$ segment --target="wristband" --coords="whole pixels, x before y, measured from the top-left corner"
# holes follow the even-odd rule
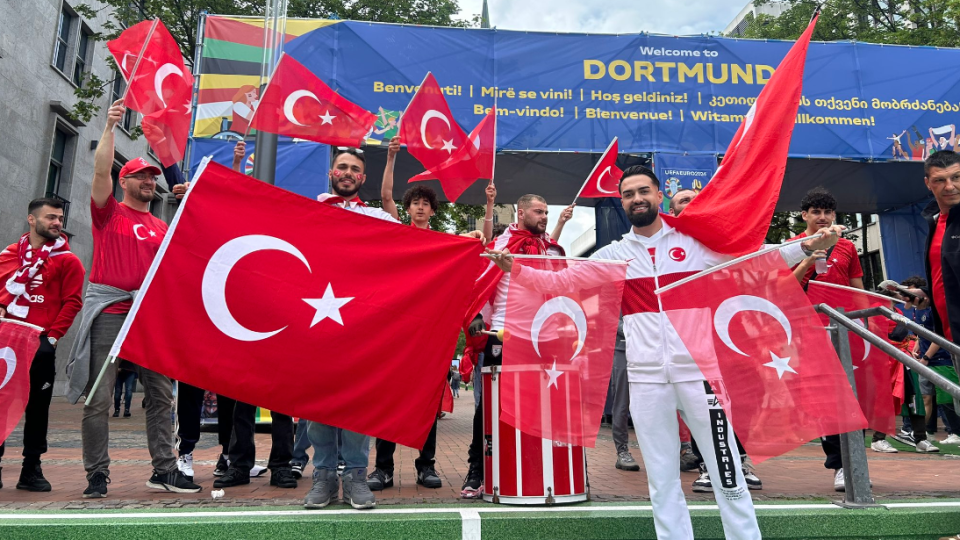
[[[931,358],[925,354],[921,357],[924,361],[925,360],[928,362],[932,361],[932,358]]]
[[[484,221],[487,222],[491,222],[495,220],[492,218],[485,218]]]

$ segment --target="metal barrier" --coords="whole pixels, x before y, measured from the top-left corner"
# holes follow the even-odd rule
[[[849,343],[849,332],[853,333],[912,370],[952,396],[957,404],[960,400],[960,387],[888,342],[885,338],[869,332],[867,322],[868,318],[877,316],[903,323],[908,329],[952,354],[955,369],[960,358],[960,347],[888,308],[878,307],[848,312],[841,309],[835,309],[825,304],[818,304],[816,309],[830,318],[831,323],[827,328],[853,391],[857,392]],[[844,470],[845,491],[844,500],[837,503],[846,508],[863,508],[876,506],[872,493],[863,435],[860,431],[841,434],[841,457]],[[863,319],[864,325],[860,324],[854,319]]]

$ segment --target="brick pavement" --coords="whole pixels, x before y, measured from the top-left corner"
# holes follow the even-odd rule
[[[14,489],[19,474],[21,435],[20,427],[11,435],[2,465],[5,486],[0,491],[0,509],[149,508],[196,506],[278,506],[299,505],[310,486],[307,478],[295,490],[270,487],[268,474],[252,480],[250,485],[227,489],[225,498],[214,501],[210,495],[214,478],[212,474],[219,451],[216,432],[204,432],[194,453],[196,480],[204,488],[201,493],[188,495],[159,492],[146,488],[145,484],[151,472],[144,431],[144,411],[135,407],[132,419],[111,418],[111,482],[107,499],[83,500],[81,494],[86,485],[80,450],[80,420],[82,407],[67,404],[63,398],[55,398],[51,407],[50,448],[44,459],[44,473],[54,486],[51,493],[31,493]],[[376,494],[381,505],[424,503],[483,504],[477,501],[464,501],[459,498],[459,489],[467,469],[466,452],[470,437],[472,416],[472,392],[462,392],[454,413],[441,420],[438,430],[437,470],[444,483],[443,488],[432,490],[416,485],[414,468],[415,450],[398,447],[395,487]],[[869,466],[878,502],[900,498],[937,497],[958,497],[955,456],[907,453],[877,454],[868,450]],[[832,487],[832,472],[822,468],[823,455],[818,444],[809,444],[783,456],[757,465],[757,472],[764,483],[764,490],[751,492],[756,500],[826,500],[838,498]],[[646,501],[648,497],[645,472],[622,472],[614,468],[615,456],[609,428],[603,427],[596,448],[587,450],[592,501]],[[258,433],[256,437],[258,462],[263,466],[269,452],[270,438],[269,433]],[[682,473],[681,478],[689,500],[711,501],[712,494],[694,494],[689,490],[696,473]],[[634,449],[634,457],[640,461],[639,451]]]

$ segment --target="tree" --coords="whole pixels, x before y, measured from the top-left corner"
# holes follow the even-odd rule
[[[807,26],[816,7],[822,4],[821,14],[812,39],[822,41],[854,40],[873,43],[951,47],[960,46],[960,0],[834,0],[824,3],[808,0],[785,0],[790,7],[779,16],[760,15],[746,30],[744,37],[772,39],[796,39]],[[757,5],[768,4],[771,0],[756,0]]]

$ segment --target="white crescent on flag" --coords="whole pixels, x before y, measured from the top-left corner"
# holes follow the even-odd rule
[[[605,175],[610,175],[611,166],[607,166],[603,172],[598,176],[597,183],[597,190],[604,193],[616,193],[616,191],[606,190],[601,186],[601,181]]]
[[[429,109],[424,115],[421,121],[420,132],[422,141],[428,150],[433,148],[426,139],[426,127],[429,120],[435,118],[442,120],[446,124],[448,131],[451,127],[449,119],[442,113],[433,109]]]
[[[17,358],[14,350],[9,347],[0,348],[0,359],[4,359],[6,366],[6,372],[3,379],[0,383],[0,391],[4,388],[11,379],[15,372],[17,365]]]
[[[313,92],[306,90],[298,90],[291,93],[284,102],[283,111],[286,119],[297,126],[306,127],[306,124],[303,124],[297,121],[293,113],[293,108],[295,104],[300,98],[307,97],[311,98],[319,103],[321,102]]]
[[[166,77],[172,74],[177,74],[182,80],[183,76],[182,70],[170,63],[165,63],[156,71],[154,82],[156,95],[165,109],[167,106],[163,97],[162,88],[162,83]]]
[[[774,304],[768,300],[756,296],[746,295],[740,295],[729,298],[720,304],[714,315],[714,326],[718,336],[727,347],[743,356],[748,356],[734,344],[729,334],[729,326],[732,319],[737,313],[748,311],[754,311],[768,314],[779,322],[786,334],[788,345],[792,340],[792,329],[789,321],[785,314]]]
[[[563,296],[558,296],[546,301],[538,310],[534,317],[531,327],[531,341],[536,352],[540,357],[539,344],[539,336],[543,325],[549,317],[555,314],[562,314],[567,316],[576,324],[578,335],[577,346],[570,360],[574,358],[582,351],[587,331],[586,316],[579,304],[571,298]]]

